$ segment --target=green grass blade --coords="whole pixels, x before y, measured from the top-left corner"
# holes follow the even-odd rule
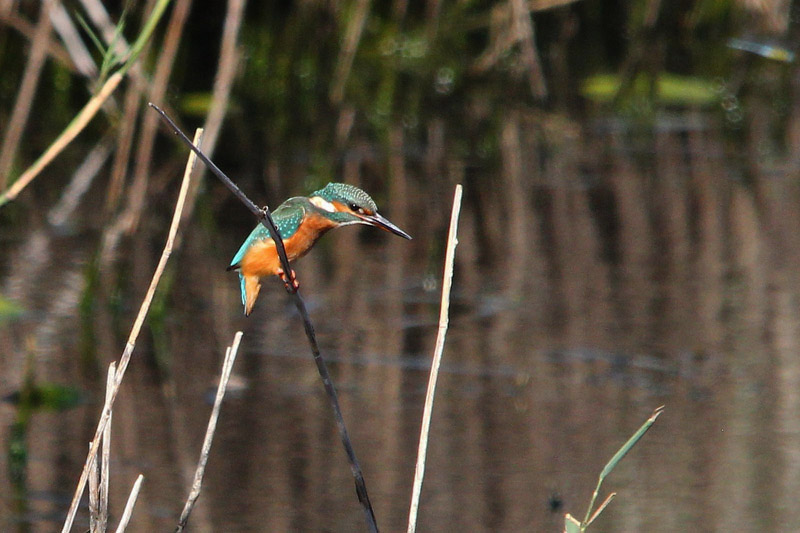
[[[660,406],[654,410],[652,414],[648,419],[624,445],[620,448],[606,465],[599,476],[598,482],[592,497],[583,522],[584,529],[590,522],[590,515],[594,519],[599,513],[592,514],[592,510],[602,484],[605,478],[647,431],[664,410],[664,406]],[[603,507],[610,501],[611,500],[607,500]]]
[[[172,0],[158,0],[151,14],[148,18],[138,37],[131,47],[129,55],[125,63],[119,70],[120,74],[124,75],[135,62],[147,43],[166,9]]]
[[[616,453],[606,465],[600,475],[598,486],[620,461],[641,438],[653,424],[658,417],[663,412],[664,406],[659,406],[650,417]]]
[[[75,16],[79,24],[89,37],[92,42],[100,54],[104,56],[106,52],[106,50],[97,34],[95,33],[86,21],[84,17],[76,13]]]

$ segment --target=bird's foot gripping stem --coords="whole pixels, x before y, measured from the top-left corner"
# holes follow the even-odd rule
[[[299,289],[300,285],[296,278],[296,273],[292,268],[290,277],[288,279],[283,269],[278,269],[277,274],[284,283],[287,289],[295,292]]]

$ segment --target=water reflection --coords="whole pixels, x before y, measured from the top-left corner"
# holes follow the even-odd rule
[[[498,169],[447,158],[444,125],[434,122],[422,166],[405,149],[402,127],[391,131],[384,161],[388,174],[387,215],[416,237],[411,243],[365,231],[335,232],[298,264],[298,273],[335,379],[381,527],[388,531],[401,530],[406,519],[428,363],[436,332],[439,274],[452,182],[466,183],[451,325],[436,404],[420,516],[420,530],[559,530],[564,510],[581,514],[604,462],[657,405],[666,404],[666,414],[608,480],[607,489],[620,492],[596,527],[616,531],[675,531],[699,529],[711,519],[727,530],[759,530],[797,527],[800,516],[791,498],[800,488],[798,321],[800,193],[789,163],[767,169],[757,161],[736,157],[719,133],[704,127],[666,128],[634,144],[616,129],[568,129],[542,146],[534,118],[515,114],[502,123]],[[364,527],[348,468],[298,319],[278,283],[267,283],[251,318],[240,317],[237,282],[224,265],[251,224],[247,220],[214,233],[200,224],[187,225],[183,244],[173,257],[164,313],[152,319],[152,333],[140,342],[113,418],[112,507],[118,514],[137,473],[146,477],[131,530],[156,531],[174,526],[190,481],[209,410],[205,397],[219,370],[221,353],[237,328],[246,331],[236,372],[241,388],[224,405],[203,494],[190,524],[196,531],[355,531]],[[162,227],[129,237],[119,269],[100,269],[98,282],[88,275],[100,240],[92,229],[64,237],[37,221],[27,233],[3,242],[1,294],[22,304],[26,314],[0,330],[2,390],[15,390],[24,379],[26,354],[34,354],[37,380],[75,384],[94,395],[93,402],[62,413],[36,412],[29,421],[25,506],[20,510],[11,481],[0,476],[3,530],[46,531],[54,529],[67,505],[99,411],[103,366],[120,353],[125,332],[161,250]],[[344,166],[345,178],[354,184],[372,180],[357,154]],[[7,403],[0,408],[0,435],[6,443],[16,409]],[[443,177],[429,188],[423,176],[440,171]]]

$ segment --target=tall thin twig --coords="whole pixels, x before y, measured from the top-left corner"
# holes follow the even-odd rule
[[[408,533],[414,533],[416,529],[420,493],[424,476],[428,441],[435,392],[449,319],[449,305],[452,282],[455,250],[457,243],[457,230],[462,198],[462,187],[459,183],[455,189],[443,276],[439,323],[438,330],[426,395],[421,426],[419,445],[409,514]]]
[[[303,321],[305,330],[317,368],[322,380],[332,408],[341,440],[350,464],[352,474],[354,478],[357,496],[364,512],[368,527],[371,532],[378,532],[377,525],[362,472],[351,443],[338,400],[336,390],[316,340],[315,332],[304,301],[293,284],[288,283],[284,285],[291,297]],[[275,245],[284,272],[291,272],[291,270],[283,241],[275,225],[268,207],[260,208],[226,175],[204,154],[200,151],[163,111],[156,104],[150,103],[151,107],[160,114],[174,132],[247,208],[257,217],[259,221],[268,231]]]
[[[147,292],[141,305],[122,355],[120,359],[113,390],[106,401],[82,472],[66,518],[62,533],[68,533],[72,526],[80,499],[85,488],[91,463],[97,454],[101,438],[111,414],[112,408],[131,357],[140,331],[150,307],[154,294],[171,253],[181,216],[183,207],[188,189],[191,174],[196,158],[190,154],[186,167],[177,202],[165,247]],[[195,138],[199,139],[202,134],[202,130],[197,130]]]
[[[243,333],[240,331],[235,334],[232,345],[227,348],[217,392],[207,428],[191,491],[181,514],[178,526],[176,528],[176,533],[182,532],[187,524],[190,515],[200,494],[205,469],[214,435],[222,401],[225,394],[228,381],[233,367]]]

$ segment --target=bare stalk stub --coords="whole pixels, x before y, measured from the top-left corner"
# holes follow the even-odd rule
[[[191,490],[184,507],[175,531],[179,533],[183,531],[188,521],[190,515],[200,494],[205,469],[208,459],[222,402],[243,334],[240,330],[235,335],[231,346],[227,348],[224,360],[217,392],[207,428]]]

